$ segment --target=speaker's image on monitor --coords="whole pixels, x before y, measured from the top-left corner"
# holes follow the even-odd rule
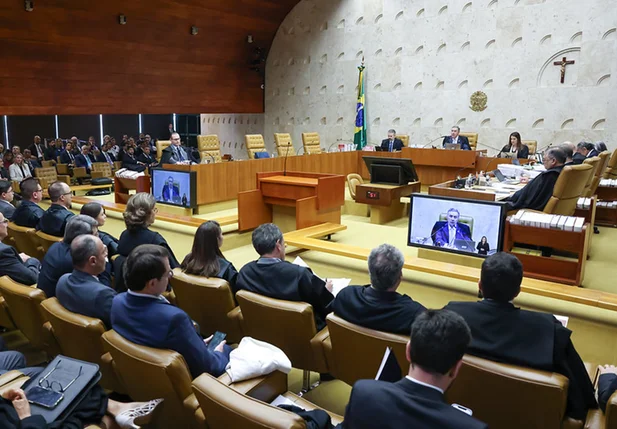
[[[158,203],[166,204],[188,208],[192,208],[196,207],[196,172],[184,171],[177,171],[160,168],[156,168],[151,171],[152,194]]]
[[[505,204],[498,202],[494,202],[453,198],[421,194],[412,194],[411,201],[408,234],[408,246],[427,248],[482,257],[498,252],[502,248],[503,230],[506,213]]]

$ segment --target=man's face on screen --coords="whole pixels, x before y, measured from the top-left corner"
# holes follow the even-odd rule
[[[459,214],[455,211],[450,211],[449,213],[448,211],[447,217],[448,225],[451,226],[456,226],[456,225],[458,222]]]
[[[455,127],[454,126],[451,130],[451,136],[453,139],[457,137],[458,137],[459,133],[459,129]]]
[[[170,178],[168,180],[168,185],[169,187],[173,187],[173,180],[174,179]]]

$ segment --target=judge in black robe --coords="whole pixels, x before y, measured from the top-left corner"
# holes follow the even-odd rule
[[[488,257],[483,264],[481,278],[479,285],[485,299],[478,302],[451,302],[445,308],[461,315],[470,327],[472,334],[472,342],[467,352],[472,355],[495,361],[547,371],[560,373],[569,379],[566,414],[577,420],[585,420],[588,409],[597,409],[593,386],[585,367],[571,340],[571,331],[565,327],[551,314],[522,310],[510,302],[519,294],[522,277],[522,266],[515,256],[505,253],[498,253]]]
[[[245,265],[239,272],[234,293],[240,290],[245,290],[276,299],[292,301],[305,302],[312,305],[317,329],[321,331],[325,326],[325,317],[332,311],[331,304],[334,297],[326,286],[326,282],[312,273],[309,268],[285,262],[285,246],[282,234],[277,226],[273,224],[262,224],[253,233],[253,246],[260,255],[259,259]]]
[[[554,187],[566,161],[566,155],[561,149],[553,148],[547,152],[543,160],[546,170],[532,180],[524,187],[511,196],[504,200],[508,211],[523,209],[527,209],[543,211],[546,205],[552,196]]]

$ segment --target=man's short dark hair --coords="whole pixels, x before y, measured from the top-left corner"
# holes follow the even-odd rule
[[[61,181],[57,181],[48,186],[48,193],[51,201],[53,202],[57,202],[64,193],[64,185],[66,185],[66,183]]]
[[[566,157],[566,159],[570,158],[571,159],[572,158],[574,153],[571,145],[566,143],[567,144],[561,144],[559,147],[559,149],[563,151],[565,153]]]
[[[12,186],[12,182],[8,180],[0,180],[0,195],[8,192],[9,190]]]
[[[78,236],[72,241],[70,251],[73,266],[79,268],[83,267],[88,261],[90,257],[98,255],[97,240],[95,240],[95,236],[86,234]]]
[[[427,310],[418,315],[411,326],[410,343],[410,356],[411,364],[431,373],[445,375],[461,360],[471,342],[471,331],[464,319],[459,315],[449,310]]]
[[[566,161],[566,154],[562,149],[555,147],[553,147],[547,151],[547,156],[553,157],[559,164],[564,164]]]
[[[585,148],[589,151],[593,150],[595,149],[595,145],[593,143],[587,142],[589,143],[585,143]]]
[[[68,220],[65,230],[63,242],[67,244],[71,244],[74,239],[80,235],[93,234],[95,228],[98,228],[98,222],[93,218],[89,216],[80,214],[72,217]]]
[[[252,243],[255,250],[260,256],[266,254],[271,253],[275,249],[277,241],[283,241],[283,235],[279,228],[274,224],[268,223],[261,225],[252,232]]]
[[[130,290],[135,291],[140,291],[144,289],[149,281],[153,279],[161,279],[166,273],[166,268],[163,261],[164,258],[169,258],[169,253],[165,247],[159,245],[145,244],[136,247],[129,255],[126,260],[123,267],[123,274],[125,283]]]
[[[31,200],[34,193],[38,190],[39,186],[37,179],[33,178],[34,177],[30,177],[23,180],[20,185],[21,194],[24,200]]]
[[[504,252],[498,252],[486,258],[482,265],[480,279],[484,298],[491,299],[500,302],[507,302],[511,301],[517,296],[520,291],[523,275],[523,270],[522,263],[514,255]]]
[[[404,257],[401,251],[395,247],[389,244],[383,244],[372,250],[368,259],[368,267],[372,287],[379,290],[387,290],[391,288],[397,283],[401,276],[401,271],[404,264]]]

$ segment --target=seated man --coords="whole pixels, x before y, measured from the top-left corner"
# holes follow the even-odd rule
[[[70,209],[72,204],[72,193],[70,188],[65,182],[56,181],[49,186],[48,193],[51,201],[51,205],[42,216],[36,228],[46,234],[58,237],[63,237],[68,220],[75,215]]]
[[[533,179],[523,188],[504,200],[508,211],[523,209],[530,209],[539,211],[543,210],[553,194],[553,190],[566,161],[566,155],[560,148],[553,148],[548,150],[543,159],[543,164],[547,169]]]
[[[20,186],[22,198],[22,202],[13,214],[12,220],[16,225],[29,228],[36,228],[37,224],[44,213],[44,211],[38,204],[42,199],[43,191],[37,180],[34,178],[29,178],[21,182]]]
[[[456,144],[460,145],[460,149],[465,150],[472,150],[467,137],[460,135],[460,127],[456,125],[451,128],[451,135],[444,137],[443,142],[443,148],[448,144]]]
[[[63,275],[57,283],[56,294],[58,301],[69,311],[102,320],[106,327],[112,327],[110,318],[113,299],[117,293],[110,287],[101,283],[98,277],[106,269],[107,248],[99,238],[93,235],[80,235],[73,240],[70,251],[73,265],[72,273]]]
[[[0,215],[0,276],[7,276],[14,281],[28,286],[37,283],[39,272],[41,268],[41,264],[38,260],[23,253],[19,254],[14,247],[1,243],[8,235],[8,221],[1,212]]]
[[[383,140],[381,144],[381,150],[384,151],[391,152],[398,151],[402,150],[403,144],[401,140],[396,137],[396,132],[393,128],[388,131],[388,138]]]
[[[444,393],[457,376],[461,366],[463,356],[471,340],[471,334],[469,328],[461,317],[450,311],[442,310],[428,310],[417,317],[411,327],[411,341],[407,343],[406,352],[407,358],[411,365],[407,376],[396,383],[373,380],[360,380],[354,384],[342,424],[337,427],[344,429],[367,429],[371,428],[390,429],[416,428],[463,429],[488,428],[486,424],[447,404],[444,399]]]
[[[6,219],[11,220],[16,209],[12,202],[14,198],[14,192],[12,186],[12,182],[9,180],[0,180],[0,213],[2,213]]]
[[[92,163],[96,161],[94,157],[90,154],[90,147],[85,143],[81,148],[81,153],[75,156],[75,167],[85,167],[87,174],[90,174],[92,169]]]
[[[447,213],[447,219],[446,223],[432,234],[433,240],[433,245],[440,247],[455,248],[455,240],[460,240],[471,241],[471,234],[470,227],[463,223],[458,222],[460,215],[459,211],[454,208],[450,208]],[[436,222],[436,226],[440,225]]]
[[[32,175],[33,174],[34,174],[36,168],[40,168],[42,166],[38,160],[31,155],[31,151],[29,149],[25,149],[23,155],[23,162],[29,169]]]
[[[585,420],[588,409],[597,407],[593,387],[583,363],[575,349],[570,337],[571,331],[566,328],[551,314],[522,310],[511,303],[520,293],[523,274],[523,268],[521,262],[511,254],[501,252],[490,256],[483,262],[478,286],[484,299],[478,302],[451,302],[444,308],[459,313],[467,322],[471,330],[473,339],[468,353],[487,359],[547,371],[560,373],[569,379],[566,415],[577,420]]]
[[[83,215],[78,215],[71,218],[67,224],[66,230],[62,242],[54,243],[47,251],[43,259],[37,287],[45,292],[48,298],[56,296],[56,289],[58,281],[63,275],[73,272],[73,263],[70,251],[73,240],[77,237],[85,234],[98,235],[98,224],[96,220],[89,216]],[[99,281],[107,286],[111,286],[111,264],[107,261],[105,270],[98,275]]]
[[[207,343],[210,339],[203,340],[195,329],[189,316],[182,310],[172,305],[161,295],[166,289],[172,273],[167,249],[157,245],[146,244],[136,247],[127,258],[125,264],[125,282],[129,290],[116,296],[113,301],[111,315],[111,323],[114,330],[129,341],[149,347],[174,350],[183,356],[188,366],[193,378],[205,372],[217,377],[224,373],[229,360],[231,349],[223,340],[213,351],[208,350]]]
[[[261,225],[252,232],[252,245],[260,257],[257,261],[249,262],[240,270],[236,284],[236,290],[245,290],[273,298],[284,300],[305,302],[312,305],[317,329],[321,331],[325,326],[325,317],[332,311],[331,304],[334,298],[331,292],[332,288],[331,282],[325,282],[317,276],[308,268],[292,264],[285,261],[285,244],[283,235],[276,225],[271,223]]]
[[[61,152],[60,157],[60,161],[62,164],[66,164],[70,166],[74,166],[75,164],[75,156],[73,153],[73,143],[69,142],[67,142],[64,150]]]
[[[162,200],[168,202],[179,202],[180,198],[180,194],[179,187],[174,185],[174,179],[170,176],[162,189],[161,194]]]
[[[371,284],[363,287],[357,286],[347,287],[341,290],[333,301],[332,308],[335,314],[352,323],[372,329],[385,332],[407,335],[412,323],[419,314],[425,310],[424,306],[412,300],[409,296],[400,294],[396,292],[402,280],[402,269],[404,262],[404,257],[400,250],[389,244],[384,244],[372,250],[368,259],[368,266]]]
[[[558,148],[562,150],[564,153],[566,157],[566,162],[565,160],[564,166],[573,165],[577,164],[574,161],[573,157],[576,149],[575,145],[570,142],[566,141],[559,145]]]

